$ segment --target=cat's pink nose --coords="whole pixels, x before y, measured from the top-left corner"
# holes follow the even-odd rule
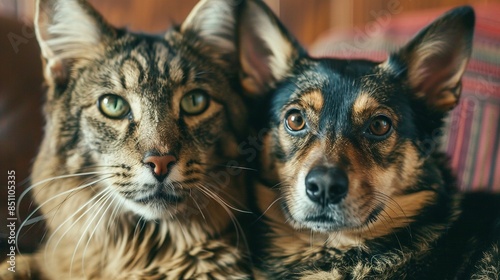
[[[176,162],[176,158],[172,155],[165,155],[163,156],[148,156],[144,158],[144,163],[150,167],[153,171],[155,177],[159,179],[164,177],[168,173],[170,166]]]

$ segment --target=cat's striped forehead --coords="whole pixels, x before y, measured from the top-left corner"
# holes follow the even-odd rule
[[[107,55],[105,68],[109,77],[116,87],[121,90],[125,90],[144,85],[155,87],[155,84],[168,84],[168,86],[181,86],[196,82],[202,82],[204,73],[207,69],[203,62],[203,56],[190,49],[182,46],[182,41],[178,40],[175,32],[171,32],[167,38],[136,35],[131,39],[117,42],[110,49]],[[211,69],[216,65],[210,65]]]

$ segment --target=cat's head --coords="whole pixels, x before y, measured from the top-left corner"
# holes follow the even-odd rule
[[[231,1],[204,0],[197,5],[182,25],[161,35],[148,35],[135,33],[112,27],[84,0],[39,0],[35,20],[36,34],[43,54],[45,80],[49,87],[45,109],[47,121],[46,134],[35,168],[35,181],[57,176],[88,173],[80,185],[66,187],[75,188],[87,185],[103,197],[107,195],[128,209],[148,219],[172,216],[179,212],[186,212],[188,205],[204,206],[199,200],[216,200],[230,192],[236,201],[243,187],[230,183],[231,172],[226,169],[229,160],[238,160],[237,144],[245,132],[246,114],[233,71],[236,66],[233,14],[237,5]]]

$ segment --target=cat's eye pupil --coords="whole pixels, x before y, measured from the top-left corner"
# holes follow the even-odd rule
[[[119,96],[112,94],[107,94],[100,97],[98,101],[98,106],[101,113],[105,116],[109,118],[115,119],[119,119],[123,118],[128,115],[130,111],[130,107],[127,101],[123,98]]]
[[[116,110],[119,106],[118,103],[118,99],[116,97],[114,100],[114,105],[113,103],[114,107],[115,108],[112,108]]]
[[[183,112],[189,115],[195,115],[200,114],[205,111],[208,107],[209,103],[209,99],[207,94],[204,91],[200,90],[195,90],[188,93],[182,98],[181,103],[181,108]]]
[[[193,94],[191,95],[192,105],[194,106],[198,105],[197,104],[196,96]]]

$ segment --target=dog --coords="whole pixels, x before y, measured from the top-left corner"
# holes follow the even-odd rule
[[[495,193],[459,193],[446,156],[438,151],[428,152],[421,148],[423,143],[442,128],[444,116],[459,102],[461,79],[471,55],[475,18],[473,8],[466,6],[451,10],[420,31],[414,38],[383,62],[310,57],[263,2],[248,0],[243,6],[239,22],[239,55],[243,90],[267,104],[269,113],[267,133],[263,136],[264,149],[261,157],[260,178],[255,184],[255,205],[261,215],[252,229],[256,278],[271,279],[500,279],[500,197]]]

